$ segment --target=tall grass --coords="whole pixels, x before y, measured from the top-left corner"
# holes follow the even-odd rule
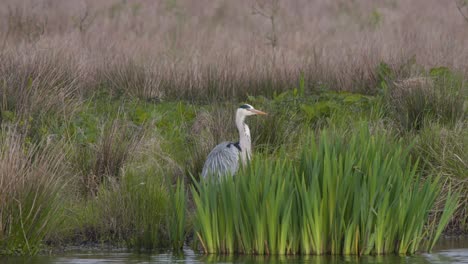
[[[84,79],[79,80],[81,76],[81,72],[74,59],[69,57],[67,53],[60,50],[37,52],[30,50],[18,53],[14,52],[1,56],[2,62],[0,66],[0,95],[1,99],[0,106],[1,110],[9,113],[27,124],[30,118],[37,118],[40,114],[47,113],[55,113],[64,115],[72,111],[79,101],[77,96],[81,89],[85,84]]]
[[[409,148],[387,134],[379,132],[370,133],[367,127],[362,127],[345,135],[332,129],[321,131],[317,138],[309,136],[302,148],[302,153],[298,160],[292,162],[285,153],[277,159],[257,159],[234,177],[226,177],[219,181],[206,181],[196,184],[192,191],[196,207],[196,232],[204,251],[208,253],[283,254],[354,254],[359,255],[392,253],[405,254],[413,253],[423,248],[430,250],[440,233],[431,233],[427,226],[430,212],[440,191],[438,177],[433,177],[421,182],[421,175],[417,170],[417,162],[412,161],[409,155]],[[449,195],[442,218],[446,220],[454,212],[457,196]],[[441,221],[437,230],[443,229],[447,222]],[[427,237],[431,243],[424,244]]]
[[[187,205],[187,196],[184,182],[178,179],[176,185],[170,193],[170,198],[171,206],[167,209],[169,210],[168,217],[168,221],[167,225],[169,229],[169,237],[172,245],[172,249],[177,252],[182,249],[185,241],[186,235],[186,229]]]
[[[33,255],[39,251],[45,237],[62,219],[61,193],[65,184],[65,177],[68,173],[63,153],[57,147],[29,144],[13,130],[5,128],[0,135],[0,255]]]
[[[129,247],[139,250],[152,250],[164,246],[168,246],[167,240],[161,239],[163,237],[168,237],[165,233],[165,220],[167,216],[167,207],[169,203],[169,196],[168,191],[162,180],[162,176],[155,175],[153,168],[149,167],[142,170],[131,170],[127,172],[124,178],[123,190],[123,194],[128,196],[126,200],[129,209],[126,213],[130,219],[130,226],[131,234],[125,238]]]
[[[110,154],[109,158],[111,166],[120,156],[121,151],[127,156],[121,164],[114,168],[116,174],[102,174],[103,180],[96,187],[94,195],[79,193],[79,196],[71,200],[71,208],[67,220],[70,223],[67,232],[58,235],[65,238],[70,243],[100,243],[113,246],[124,246],[137,251],[151,251],[158,248],[169,247],[172,239],[183,239],[185,229],[184,214],[178,216],[179,222],[172,218],[174,204],[180,204],[181,210],[185,210],[185,197],[181,187],[176,188],[174,193],[171,185],[172,175],[176,175],[180,169],[161,147],[162,140],[160,136],[153,131],[134,129],[127,123],[122,123],[129,120],[115,120],[109,128],[112,132],[105,141],[110,142],[110,149],[116,152],[116,157]],[[174,223],[182,226],[181,236],[175,237],[171,231]],[[98,137],[97,142],[101,141]]]
[[[74,161],[74,166],[81,176],[81,180],[84,193],[96,195],[100,185],[104,183],[111,184],[117,184],[121,179],[122,170],[124,166],[130,159],[135,150],[138,145],[143,133],[141,128],[133,126],[123,120],[115,119],[110,121],[106,121],[100,128],[95,143],[90,140],[83,142],[78,142],[74,146],[75,149],[70,158]],[[75,135],[76,138],[81,135]],[[89,120],[84,121],[89,123]]]
[[[425,123],[436,122],[452,127],[458,122],[464,120],[466,117],[465,101],[468,94],[468,89],[463,77],[455,73],[444,67],[432,68],[428,77],[415,77],[396,82],[389,94],[390,113],[402,130],[407,131],[422,129]]]
[[[449,190],[455,190],[460,193],[460,205],[451,221],[449,230],[468,230],[468,215],[467,217],[468,208],[467,204],[468,200],[467,192],[468,184],[468,133],[466,121],[458,121],[452,128],[443,126],[439,123],[426,123],[424,129],[415,137],[417,138],[415,147],[413,153],[421,158],[424,170],[426,174],[435,174],[440,175],[445,182],[443,191],[445,194]]]
[[[152,250],[159,247],[168,246],[168,235],[166,231],[166,223],[169,198],[169,193],[158,168],[151,166],[129,166],[123,173],[121,181],[118,185],[106,183],[100,186],[96,196],[81,203],[75,203],[75,207],[71,209],[74,213],[70,222],[75,230],[71,230],[75,239],[84,236],[84,242],[95,242],[128,247],[135,250]]]

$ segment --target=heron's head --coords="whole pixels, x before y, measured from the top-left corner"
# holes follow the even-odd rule
[[[243,104],[245,105],[242,105],[238,108],[237,113],[244,116],[261,115],[266,115],[268,114],[264,112],[256,109],[252,106],[248,104]]]

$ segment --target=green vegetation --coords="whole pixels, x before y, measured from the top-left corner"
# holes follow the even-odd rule
[[[281,153],[277,159],[256,158],[250,166],[233,177],[201,182],[193,188],[197,234],[206,253],[289,254],[351,254],[358,255],[394,253],[403,254],[413,253],[420,249],[423,239],[427,238],[425,247],[430,250],[456,208],[457,198],[449,192],[439,225],[430,226],[438,231],[427,228],[429,213],[440,193],[439,178],[430,177],[422,181],[417,162],[411,162],[408,147],[403,147],[403,142],[381,131],[370,132],[366,124],[347,132],[332,129],[319,131],[317,138],[312,136],[306,137],[300,156],[295,162],[291,156]]]
[[[46,236],[53,231],[54,227],[63,221],[62,214],[61,200],[65,186],[66,169],[63,165],[64,157],[60,152],[61,143],[54,147],[41,144],[35,145],[29,144],[12,129],[3,129],[0,139],[0,255],[30,255],[35,254],[40,250]]]
[[[157,102],[126,93],[116,93],[113,87],[101,86],[95,93],[82,97],[70,97],[64,107],[35,99],[35,94],[26,95],[39,104],[34,109],[14,98],[2,104],[1,157],[1,225],[0,240],[1,254],[13,255],[34,254],[47,247],[88,243],[108,244],[146,251],[169,247],[179,251],[186,241],[198,241],[199,248],[210,253],[300,254],[358,254],[413,253],[419,250],[430,250],[443,231],[462,232],[467,230],[468,210],[466,194],[467,157],[466,86],[461,77],[445,68],[435,68],[425,77],[396,80],[396,70],[382,62],[377,69],[380,80],[379,92],[374,95],[334,91],[309,87],[301,76],[295,88],[271,93],[271,96],[247,96],[246,101],[267,112],[268,116],[249,120],[255,152],[254,160],[235,177],[216,182],[200,182],[198,176],[208,152],[220,141],[237,138],[233,113],[239,102],[223,101],[210,105],[185,101]],[[6,93],[12,98],[20,94]]]
[[[170,192],[171,198],[171,207],[168,226],[169,228],[170,240],[172,245],[172,249],[177,252],[182,249],[185,241],[186,235],[186,220],[187,200],[186,190],[183,182],[178,179],[174,190]]]

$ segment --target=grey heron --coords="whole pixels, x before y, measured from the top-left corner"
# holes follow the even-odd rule
[[[203,167],[202,173],[202,177],[205,178],[209,175],[223,176],[227,174],[233,175],[237,172],[239,165],[239,157],[244,166],[251,157],[251,141],[250,130],[245,121],[246,116],[259,115],[266,115],[266,113],[256,109],[249,104],[245,104],[236,109],[236,116],[235,120],[237,128],[239,132],[239,142],[232,142],[226,141],[219,144],[210,152]]]

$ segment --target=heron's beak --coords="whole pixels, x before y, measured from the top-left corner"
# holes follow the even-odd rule
[[[250,111],[258,115],[266,115],[268,114],[264,112],[259,110],[254,109],[250,109]]]

